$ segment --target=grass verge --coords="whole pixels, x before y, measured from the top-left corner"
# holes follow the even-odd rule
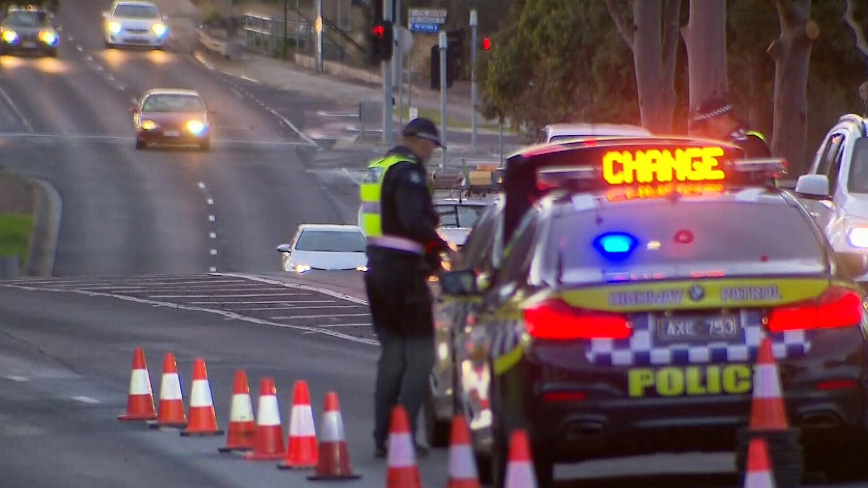
[[[421,118],[427,118],[433,121],[439,128],[441,121],[440,111],[436,110],[419,107],[417,116]],[[472,129],[472,124],[468,121],[458,120],[447,116],[448,129]],[[478,116],[478,129],[494,131],[498,130],[498,124],[482,120],[481,116]],[[409,106],[403,107],[403,118],[405,122],[409,120]],[[392,110],[397,117],[401,112],[397,106]],[[504,133],[509,134],[512,132],[510,128],[504,127]]]
[[[17,213],[0,213],[0,256],[15,255],[19,255],[22,268],[24,268],[26,261],[33,224],[33,215]]]

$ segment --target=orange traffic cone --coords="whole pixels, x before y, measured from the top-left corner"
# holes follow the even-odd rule
[[[769,338],[765,338],[762,342],[758,354],[756,368],[754,373],[751,415],[749,426],[749,430],[784,430],[788,428],[787,420],[778,370],[773,356],[772,345]]]
[[[134,352],[128,399],[127,410],[126,414],[118,416],[118,419],[123,421],[134,420],[153,420],[157,418],[153,397],[149,373],[146,363],[145,355],[142,348],[136,348]]]
[[[325,403],[321,426],[322,430],[319,442],[319,460],[315,474],[308,477],[309,480],[344,480],[361,478],[359,474],[353,474],[350,462],[343,423],[339,405],[337,393],[333,392],[328,392],[325,398]]]
[[[420,474],[416,462],[415,449],[412,435],[410,431],[407,414],[402,405],[398,404],[392,409],[388,455],[387,488],[421,488]]]
[[[316,467],[318,463],[318,447],[308,385],[303,379],[295,382],[293,404],[290,421],[287,455],[283,463],[277,466],[281,469],[289,469],[312,468]]]
[[[258,402],[257,425],[254,440],[253,452],[245,454],[244,458],[250,460],[278,460],[284,457],[286,450],[284,445],[282,425],[280,418],[276,387],[272,378],[264,378],[261,383],[260,397]]]
[[[529,443],[527,434],[525,430],[516,430],[511,434],[509,459],[506,472],[505,484],[505,488],[537,488],[537,482],[533,466]]]
[[[175,358],[172,352],[167,352],[164,358],[163,373],[161,383],[158,416],[156,422],[150,422],[151,428],[168,427],[184,427],[187,423],[182,391]]]
[[[256,428],[253,413],[252,401],[250,395],[246,372],[238,369],[235,376],[227,440],[227,446],[218,448],[219,452],[245,451],[252,449]]]
[[[745,476],[744,488],[775,488],[775,484],[773,476],[770,470],[770,465],[768,451],[766,441],[761,438],[757,438],[750,441],[748,453],[747,468]]]
[[[218,425],[204,359],[197,358],[194,363],[190,400],[189,419],[186,430],[181,432],[182,436],[222,435],[223,431],[219,429]]]
[[[478,477],[478,473],[471,445],[469,429],[465,418],[463,414],[458,414],[454,416],[452,424],[449,454],[449,479],[447,488],[480,488],[480,483]]]

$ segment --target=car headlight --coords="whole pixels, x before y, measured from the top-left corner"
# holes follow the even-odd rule
[[[158,127],[156,123],[154,121],[150,120],[146,120],[142,121],[141,126],[143,130],[153,130],[157,128]]]
[[[40,31],[38,36],[41,41],[46,44],[51,45],[55,44],[55,43],[59,39],[55,32],[49,31]]]
[[[7,43],[13,43],[17,41],[19,36],[16,32],[11,30],[8,30],[3,32],[2,36],[3,40]]]
[[[115,21],[112,21],[108,22],[107,27],[109,31],[116,34],[120,32],[122,28],[120,23],[119,23]]]
[[[854,247],[864,249],[868,248],[868,227],[852,227],[848,232],[847,237],[848,243]]]
[[[161,23],[157,23],[157,24],[152,25],[151,30],[158,36],[162,36],[166,33],[168,29],[165,25]]]
[[[298,273],[304,273],[311,270],[311,268],[309,265],[299,264],[295,266],[295,271]]]
[[[368,270],[367,266],[363,265],[360,265],[355,268],[356,271],[365,272]]]
[[[192,120],[187,122],[186,126],[187,130],[194,134],[198,135],[205,131],[205,124],[200,121],[196,120]]]

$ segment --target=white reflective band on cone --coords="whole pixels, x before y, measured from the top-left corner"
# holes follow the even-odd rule
[[[529,462],[525,461],[511,461],[508,466],[507,471],[505,488],[537,488],[536,479]]]
[[[273,395],[269,395],[260,397],[258,409],[258,417],[259,419],[257,425],[266,426],[281,426],[281,421],[279,415],[279,410],[277,397]]]
[[[452,479],[476,479],[478,475],[473,459],[474,459],[473,451],[469,445],[459,445],[450,447],[449,456],[449,474]]]
[[[326,412],[323,416],[323,423],[320,441],[323,442],[341,442],[345,441],[345,435],[343,422],[339,412]]]
[[[230,420],[235,421],[253,421],[252,400],[248,394],[235,394],[232,398],[231,410],[230,415]]]
[[[775,486],[768,471],[763,471],[759,472],[749,472],[746,474],[744,488],[774,488]]]
[[[415,453],[413,443],[409,433],[392,433],[390,437],[388,453],[388,467],[405,468],[416,466],[415,457]]]
[[[144,369],[136,369],[132,370],[130,382],[130,395],[151,395],[152,393],[148,370]]]
[[[213,406],[213,402],[209,385],[208,380],[194,380],[193,382],[191,395],[190,406],[191,408],[202,407],[209,407]]]
[[[290,436],[316,436],[315,427],[313,421],[313,415],[311,405],[297,405],[292,408],[290,423]]]
[[[781,396],[781,390],[777,372],[777,368],[773,365],[760,364],[756,366],[756,380],[754,383],[754,398],[777,398]]]
[[[163,375],[161,383],[160,395],[161,399],[170,400],[178,400],[183,398],[178,374],[176,373],[167,373]]]

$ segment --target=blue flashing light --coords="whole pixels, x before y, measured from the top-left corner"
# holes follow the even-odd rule
[[[622,260],[627,258],[638,246],[639,241],[636,237],[624,232],[610,232],[598,236],[594,241],[594,247],[605,257],[612,260]]]

